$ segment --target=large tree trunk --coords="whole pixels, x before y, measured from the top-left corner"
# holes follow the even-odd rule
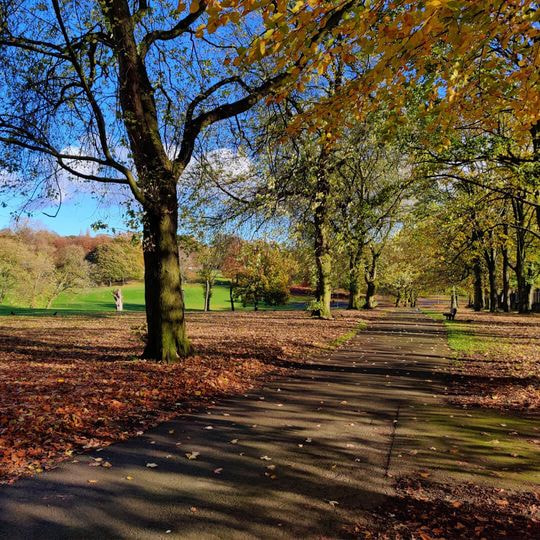
[[[115,303],[116,311],[119,312],[123,311],[123,297],[122,292],[120,288],[113,290],[113,296]]]
[[[482,270],[481,263],[479,257],[475,257],[473,265],[474,284],[473,307],[474,311],[481,311],[484,306],[483,296],[482,279]]]
[[[316,227],[315,250],[315,254],[317,275],[317,283],[315,293],[316,300],[319,304],[318,309],[313,312],[313,315],[323,319],[328,319],[332,318],[331,311],[331,274],[332,264],[328,238],[328,230],[324,226],[320,227]]]
[[[452,287],[451,296],[451,302],[450,309],[451,311],[455,309],[457,312],[458,306],[458,296],[455,287],[456,286]]]
[[[525,260],[526,262],[526,231],[524,203],[516,199],[512,199],[514,218],[516,225],[515,229],[516,255],[515,271],[517,284],[518,308],[519,313],[527,313],[530,311],[529,298],[529,290],[526,277]]]
[[[529,289],[525,275],[523,259],[519,258],[516,261],[516,265],[515,269],[517,284],[517,308],[519,313],[527,313],[530,311],[529,304]]]
[[[509,292],[510,294],[509,267],[508,249],[505,245],[501,251],[502,251],[502,292],[501,309],[505,312],[510,312]],[[505,227],[505,235],[507,236],[509,228]]]
[[[229,295],[230,299],[231,311],[235,312],[234,293],[234,285],[232,280],[231,280],[229,288]]]
[[[177,239],[178,209],[176,193],[176,181],[189,160],[189,152],[182,164],[173,165],[169,158],[161,136],[155,100],[155,92],[135,38],[135,20],[130,11],[130,4],[125,0],[107,0],[101,3],[102,12],[110,27],[111,37],[118,62],[119,88],[119,100],[134,162],[138,177],[137,181],[131,179],[130,186],[135,196],[144,208],[143,224],[145,273],[145,294],[148,337],[144,357],[163,361],[172,362],[188,354],[190,349],[186,334]]]
[[[190,347],[186,332],[177,238],[177,212],[176,199],[160,212],[146,211],[144,218],[144,241],[143,245],[145,266],[145,294],[148,337],[143,357],[169,362],[173,362],[189,354]]]
[[[376,291],[376,286],[374,281],[368,281],[367,284],[365,301],[363,307],[365,309],[372,309],[375,307],[374,304],[374,299]]]
[[[361,270],[360,266],[361,254],[351,252],[349,256],[349,286],[348,309],[355,310],[360,309],[360,294]]]
[[[210,311],[210,304],[211,296],[212,292],[211,285],[208,279],[205,280],[204,301],[204,311],[206,312]]]
[[[373,309],[375,306],[374,299],[376,291],[377,265],[379,255],[372,250],[371,256],[369,262],[366,266],[365,276],[366,286],[367,284],[366,291],[365,301],[363,307],[365,309]]]
[[[317,309],[312,312],[312,315],[324,319],[331,319],[331,283],[332,261],[330,242],[330,224],[329,209],[330,185],[327,178],[327,174],[325,166],[325,155],[323,150],[320,159],[319,169],[317,175],[317,187],[316,204],[314,212],[314,230],[315,236],[314,240],[317,282],[315,293],[315,298],[319,305]]]
[[[489,292],[489,309],[492,313],[497,311],[498,294],[496,282],[496,278],[495,269],[492,270],[488,268]]]
[[[485,251],[485,258],[488,275],[489,291],[489,312],[496,312],[497,308],[498,296],[496,274],[496,260],[495,251],[491,248]]]

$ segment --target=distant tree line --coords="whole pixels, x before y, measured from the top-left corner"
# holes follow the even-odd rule
[[[51,307],[54,301],[60,294],[96,285],[122,284],[130,280],[142,279],[143,273],[142,251],[139,242],[128,236],[112,237],[103,235],[95,237],[89,235],[69,236],[62,236],[46,231],[37,231],[30,228],[22,228],[14,230],[0,230],[0,303],[32,307]]]
[[[130,235],[111,236],[103,235],[93,237],[89,235],[61,236],[50,232],[23,227],[18,229],[0,231],[0,303],[34,308],[41,307],[49,308],[60,294],[95,286],[120,286],[128,282],[142,280],[144,269],[142,248],[138,237]],[[239,301],[243,306],[252,306],[256,310],[263,304],[274,306],[288,303],[291,284],[302,277],[298,275],[299,259],[293,249],[263,240],[247,241],[233,235],[216,235],[208,242],[203,242],[190,235],[180,235],[178,239],[181,265],[184,281],[201,283],[205,310],[210,310],[214,285],[220,280],[229,287],[231,311]]]

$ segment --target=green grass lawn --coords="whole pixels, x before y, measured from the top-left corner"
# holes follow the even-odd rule
[[[444,322],[447,332],[449,347],[457,354],[469,354],[477,352],[486,352],[494,344],[494,340],[479,337],[473,333],[470,325],[457,321],[451,321],[445,320],[443,313],[435,310],[422,309],[422,312],[434,320]]]
[[[96,287],[77,292],[63,293],[55,300],[50,310],[41,308],[35,309],[6,305],[0,305],[0,315],[9,315],[12,311],[20,315],[30,315],[49,314],[53,312],[60,312],[68,314],[82,314],[116,311],[112,293],[116,286],[110,287]],[[121,287],[124,299],[124,311],[129,312],[145,311],[144,299],[144,285],[138,282],[125,285]],[[184,296],[186,304],[186,309],[194,311],[203,309],[203,288],[201,284],[187,282],[184,286]],[[229,287],[223,284],[219,284],[214,286],[211,302],[211,310],[216,311],[230,310]],[[269,307],[263,305],[258,309],[304,309],[309,299],[305,297],[291,297],[287,306]],[[245,308],[237,301],[234,306],[239,310],[253,310],[252,305]]]

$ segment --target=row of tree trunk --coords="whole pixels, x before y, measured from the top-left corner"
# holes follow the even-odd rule
[[[527,313],[531,310],[532,284],[532,268],[527,263],[528,250],[530,243],[528,224],[530,217],[526,204],[522,198],[518,196],[506,199],[501,218],[505,221],[502,225],[504,239],[513,236],[515,248],[512,262],[506,242],[498,245],[494,238],[494,229],[483,230],[476,222],[475,216],[473,216],[473,229],[471,233],[471,244],[476,252],[472,259],[473,291],[472,305],[475,311],[479,311],[485,308],[493,312],[500,309],[506,312],[516,308],[519,313]],[[511,303],[510,278],[511,271],[515,273],[516,285],[516,290],[512,297],[515,302]],[[497,276],[500,272],[500,282]],[[511,221],[506,221],[511,217]]]
[[[531,269],[525,267],[523,255],[518,247],[515,267],[510,264],[507,250],[503,248],[501,252],[501,268],[497,267],[497,258],[493,249],[486,250],[484,254],[486,272],[484,271],[480,256],[475,257],[472,268],[473,274],[473,295],[470,303],[476,312],[487,308],[491,313],[500,310],[507,312],[515,308],[519,313],[527,313],[531,311],[533,291]],[[515,292],[510,289],[510,270],[515,272],[517,286]],[[497,272],[500,272],[501,286],[498,287]]]

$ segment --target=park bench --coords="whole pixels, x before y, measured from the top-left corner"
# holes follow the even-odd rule
[[[452,308],[449,312],[444,312],[443,314],[446,318],[446,320],[454,320],[457,313],[457,309],[456,308]]]

